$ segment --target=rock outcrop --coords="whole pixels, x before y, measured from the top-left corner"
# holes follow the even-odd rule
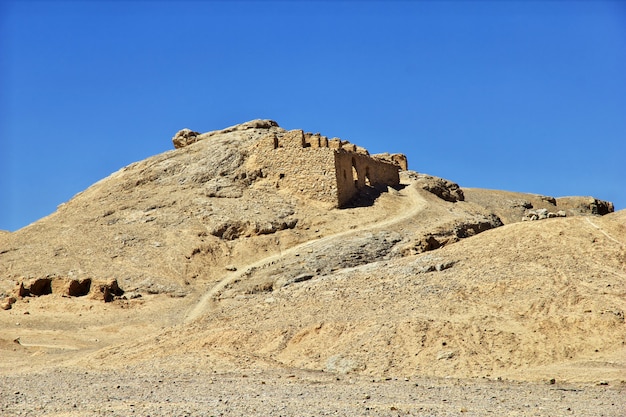
[[[448,180],[423,174],[417,174],[417,185],[425,190],[430,192],[436,195],[443,200],[451,202],[464,201],[464,196],[463,191],[458,184]]]
[[[278,128],[279,127],[278,123],[272,120],[265,119],[258,119],[229,127],[224,129],[212,131],[202,134],[186,128],[176,133],[172,139],[173,144],[176,149],[182,148],[190,145],[196,142],[216,135],[252,129],[269,129],[274,127]]]
[[[614,207],[613,203],[606,201],[597,199],[593,197],[561,197],[556,199],[556,204],[558,208],[576,214],[584,214],[605,215],[614,212]]]
[[[200,133],[192,130],[185,128],[176,133],[172,139],[173,144],[176,149],[184,147],[196,142],[199,140]]]
[[[489,190],[470,188],[463,188],[465,201],[478,204],[494,212],[506,224],[524,221],[555,217],[587,215],[604,215],[614,212],[614,207],[612,203],[591,197],[555,197],[537,194],[521,193],[499,190]]]
[[[450,224],[441,226],[420,236],[418,236],[408,245],[397,248],[401,256],[407,256],[414,255],[438,249],[466,238],[474,236],[491,229],[497,228],[503,225],[502,221],[494,214],[485,216],[480,215],[460,221],[456,221]]]
[[[0,305],[0,309],[4,310],[8,310],[12,308],[12,305],[18,300],[14,297],[11,296],[7,297],[6,297],[4,302],[1,304]]]

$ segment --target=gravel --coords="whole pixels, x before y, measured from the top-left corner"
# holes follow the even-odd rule
[[[426,378],[378,379],[320,372],[251,370],[247,372],[220,373],[185,369],[181,363],[181,369],[167,370],[150,367],[128,367],[120,370],[80,371],[69,368],[57,368],[37,374],[5,376],[0,377],[0,415],[5,416],[230,416],[238,415],[255,416],[315,416],[332,415],[355,416],[452,416],[505,415],[528,416],[544,415],[557,416],[624,416],[626,386],[574,386],[545,383],[537,384],[492,380],[469,380]]]

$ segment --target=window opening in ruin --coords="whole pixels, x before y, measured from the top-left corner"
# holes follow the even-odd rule
[[[90,291],[91,287],[91,279],[88,278],[83,280],[72,280],[69,285],[68,290],[68,295],[78,297],[87,295]]]
[[[369,171],[369,167],[366,167],[365,174],[365,182],[366,186],[371,186],[371,181]]]
[[[347,174],[345,168],[343,171],[343,177],[345,181],[347,178]]]
[[[358,187],[358,173],[356,167],[356,163],[355,158],[352,158],[352,175],[354,182],[355,187]]]
[[[30,288],[30,294],[33,295],[38,296],[52,294],[52,279],[48,278],[37,279],[31,283]]]

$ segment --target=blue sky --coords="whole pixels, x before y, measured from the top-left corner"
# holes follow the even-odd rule
[[[617,209],[626,208],[626,2],[581,1],[483,2],[297,2],[5,1],[0,3],[0,229],[16,230],[48,214],[77,193],[129,163],[172,149],[171,136],[183,127],[204,132],[259,118],[271,118],[287,129],[299,128],[349,140],[374,152],[405,152],[411,169],[449,179],[465,186],[528,192],[554,196],[589,195],[614,202]]]

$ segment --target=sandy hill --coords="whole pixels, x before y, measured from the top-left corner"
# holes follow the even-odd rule
[[[589,197],[562,198],[483,189],[463,189],[451,181],[402,170],[398,187],[365,187],[349,207],[341,209],[281,186],[254,155],[260,140],[287,133],[276,124],[254,122],[204,135],[182,147],[125,167],[62,204],[55,213],[15,232],[0,234],[0,296],[7,301],[0,313],[0,373],[12,374],[59,366],[98,370],[132,365],[187,366],[216,370],[289,368],[378,377],[449,376],[464,378],[482,377],[532,381],[554,378],[573,382],[626,381],[626,323],[626,212],[613,212],[612,204]]]

